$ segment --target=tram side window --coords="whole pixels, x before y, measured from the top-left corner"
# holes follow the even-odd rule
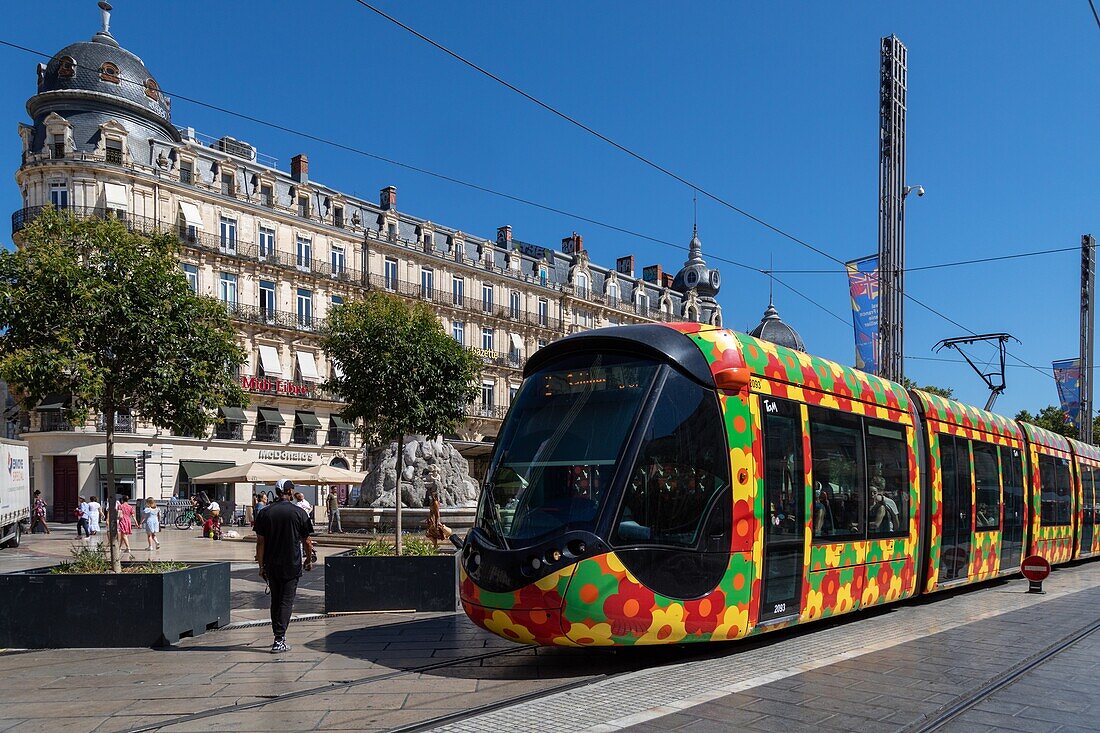
[[[1041,492],[1041,521],[1044,526],[1070,525],[1071,501],[1068,459],[1058,458],[1043,454],[1039,456]]]
[[[865,421],[869,497],[867,515],[868,536],[872,538],[907,535],[909,528],[910,503],[908,465],[908,453],[906,445],[904,428],[875,422]]]
[[[976,525],[979,531],[997,529],[1000,525],[1000,493],[998,460],[996,447],[988,443],[973,441],[974,467],[976,487],[976,500],[977,504]]]
[[[810,427],[812,451],[814,492],[813,505],[813,535],[815,540],[829,539],[863,538],[866,514],[864,510],[866,490],[864,467],[863,432],[860,418],[846,413],[818,408],[810,408]]]
[[[1096,469],[1086,466],[1082,466],[1081,472],[1082,490],[1083,495],[1082,500],[1082,523],[1092,525],[1096,523],[1098,506],[1097,503],[1095,482],[1096,474]]]
[[[728,551],[732,504],[729,476],[729,463],[723,426],[715,395],[671,369],[643,438],[636,465],[625,493],[614,535],[617,544],[673,546],[711,551]],[[707,535],[700,544],[700,534]]]

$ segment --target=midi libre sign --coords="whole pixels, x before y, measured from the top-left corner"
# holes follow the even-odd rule
[[[247,376],[241,376],[240,381],[241,387],[246,391],[257,393],[282,394],[292,396],[309,397],[313,395],[318,386],[312,383],[303,383],[277,379]]]

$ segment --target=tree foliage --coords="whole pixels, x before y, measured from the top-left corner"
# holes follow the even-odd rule
[[[465,408],[479,393],[477,382],[482,361],[446,334],[433,310],[423,303],[409,303],[389,294],[371,291],[362,300],[350,301],[333,308],[322,330],[322,346],[328,356],[341,367],[341,373],[333,376],[326,386],[347,401],[347,405],[341,414],[347,420],[359,421],[359,429],[366,445],[397,441],[397,488],[395,502],[398,513],[398,555],[401,551],[400,534],[402,451],[404,436],[410,434],[436,435],[454,432],[464,419]]]
[[[117,220],[79,219],[48,208],[22,231],[23,244],[16,252],[0,252],[0,373],[25,408],[31,409],[49,394],[62,393],[70,396],[69,420],[81,425],[94,410],[107,421],[108,487],[113,487],[113,431],[116,410],[129,408],[157,427],[185,433],[204,431],[213,421],[214,409],[224,405],[244,406],[246,399],[234,375],[245,359],[223,305],[212,299],[196,296],[190,289],[177,261],[177,240],[168,234],[149,236],[133,233]],[[114,515],[109,518],[113,568],[118,569],[116,526]],[[114,501],[107,501],[113,515]]]

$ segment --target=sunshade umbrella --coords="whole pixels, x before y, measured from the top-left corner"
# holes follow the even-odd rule
[[[307,477],[301,479],[295,478],[295,483],[310,484],[359,484],[365,479],[366,473],[354,471],[330,465],[320,465],[302,469],[300,473]]]
[[[194,479],[194,483],[199,484],[230,483],[255,483],[272,484],[281,479],[289,479],[295,483],[308,482],[309,476],[302,471],[260,462],[253,462],[213,472]]]

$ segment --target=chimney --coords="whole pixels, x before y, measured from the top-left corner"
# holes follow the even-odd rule
[[[291,160],[291,177],[296,181],[300,183],[304,183],[308,182],[308,157],[304,154],[297,154]]]
[[[396,210],[397,198],[397,191],[396,187],[391,185],[380,190],[380,206],[383,211]]]
[[[510,251],[512,247],[512,228],[509,224],[498,228],[496,243],[500,247]]]
[[[618,258],[616,262],[616,271],[621,274],[625,275],[629,277],[634,277],[635,260],[633,255]]]
[[[643,281],[655,284],[660,285],[663,273],[660,265],[652,265],[644,268],[642,276]]]
[[[672,288],[675,281],[675,277],[671,274],[667,273],[661,273],[660,278],[662,287],[667,288]]]

